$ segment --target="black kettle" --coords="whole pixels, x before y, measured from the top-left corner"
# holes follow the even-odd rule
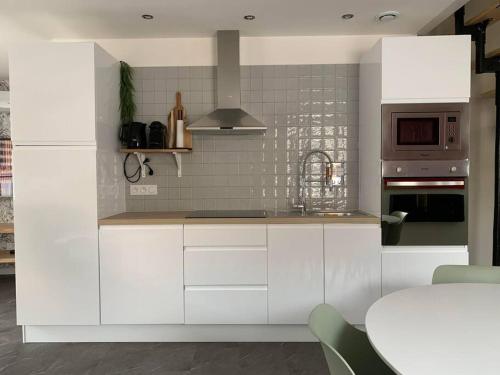
[[[121,125],[119,138],[123,145],[130,149],[138,149],[147,148],[146,128],[146,124],[139,122],[132,122]]]

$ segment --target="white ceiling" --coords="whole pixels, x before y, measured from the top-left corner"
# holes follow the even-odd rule
[[[213,36],[217,29],[239,29],[242,36],[323,35],[414,34],[455,3],[465,0],[256,0],[0,0],[0,66],[5,58],[5,44],[10,41],[38,38],[44,39],[147,38],[192,36]],[[379,12],[395,9],[402,14],[395,22],[377,23],[374,18]],[[352,13],[356,16],[350,21],[343,21],[340,16],[345,13]],[[256,20],[250,22],[242,19],[245,14],[256,15]],[[139,16],[145,13],[154,15],[154,20],[146,21]]]

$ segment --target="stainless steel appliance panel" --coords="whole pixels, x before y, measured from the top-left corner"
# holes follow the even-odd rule
[[[469,146],[469,112],[467,103],[428,103],[424,104],[390,104],[382,105],[382,160],[462,160],[468,158]]]
[[[446,177],[467,177],[469,174],[469,160],[452,160],[420,161],[416,160],[408,161],[396,161],[382,161],[382,177],[412,177],[416,176],[423,177],[433,177],[437,176]]]

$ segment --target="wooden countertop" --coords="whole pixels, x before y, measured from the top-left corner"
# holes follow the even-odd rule
[[[7,234],[14,233],[14,224],[12,223],[0,223],[0,234]]]
[[[323,216],[302,216],[288,212],[268,212],[267,218],[185,218],[189,211],[173,211],[171,212],[126,212],[105,218],[99,219],[98,225],[136,225],[169,224],[292,224],[331,223],[360,224],[376,224],[380,223],[380,218],[361,212],[357,212],[351,216],[321,217]]]

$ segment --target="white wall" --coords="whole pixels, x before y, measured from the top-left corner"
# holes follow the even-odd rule
[[[11,43],[25,42],[37,40],[42,40],[46,39],[42,34],[38,34],[22,29],[17,25],[6,17],[2,15],[0,9],[0,24],[2,25],[0,33],[0,80],[8,78],[8,48]]]
[[[242,37],[240,43],[240,65],[328,64],[340,64],[359,63],[362,54],[371,48],[381,36],[374,35],[366,36],[325,36],[307,37],[303,36],[287,37]],[[96,42],[117,59],[127,61],[130,65],[147,67],[156,66],[208,66],[217,64],[216,47],[216,38],[164,38],[162,39],[95,39]],[[60,39],[56,41],[69,41]]]

